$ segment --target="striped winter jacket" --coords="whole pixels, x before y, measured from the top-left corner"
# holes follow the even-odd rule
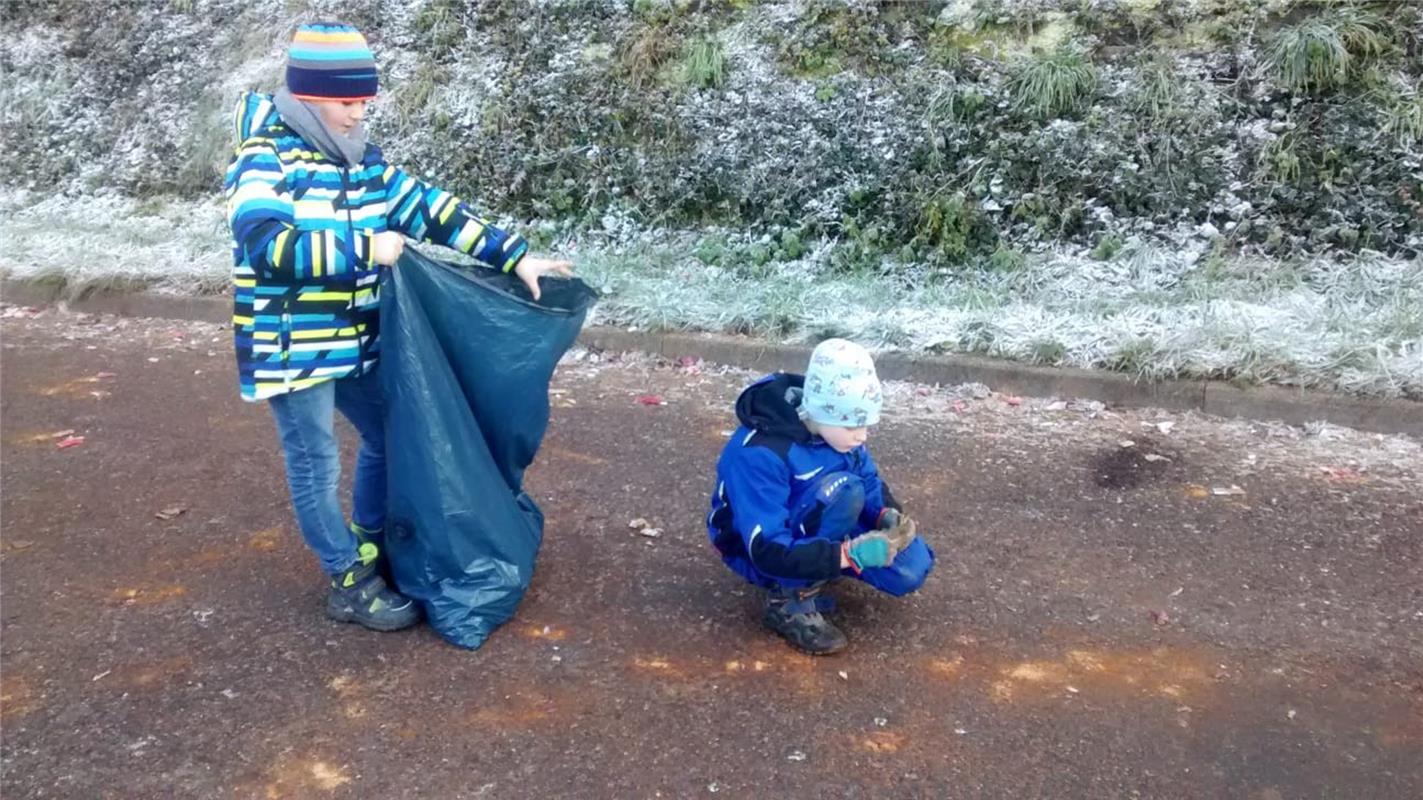
[[[488,224],[452,194],[422,182],[386,162],[377,146],[369,144],[360,167],[348,168],[318,152],[282,121],[269,96],[248,92],[234,111],[239,144],[225,178],[228,218],[234,241],[234,330],[241,396],[248,401],[261,400],[375,367],[379,356],[379,267],[370,259],[374,234],[390,230],[462,251],[499,270],[510,271],[527,252],[526,241]]]

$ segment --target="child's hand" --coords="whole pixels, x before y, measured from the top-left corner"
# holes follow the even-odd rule
[[[556,275],[568,278],[573,277],[572,262],[565,260],[554,260],[525,256],[515,267],[514,274],[521,279],[528,289],[535,301],[540,299],[541,293],[538,283],[539,276],[548,275]]]
[[[372,247],[372,260],[379,265],[392,266],[396,264],[403,252],[405,240],[401,234],[390,231],[385,231],[375,235]]]
[[[842,566],[852,568],[857,572],[867,568],[888,566],[897,553],[889,538],[885,533],[871,532],[847,540],[842,546]]]
[[[902,552],[910,545],[917,536],[917,524],[911,517],[899,515],[895,525],[884,532],[889,537],[892,548],[897,552]]]

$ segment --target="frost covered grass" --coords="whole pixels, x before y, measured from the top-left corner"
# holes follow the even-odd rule
[[[30,203],[42,195],[8,190],[0,191],[0,236],[6,244],[0,251],[0,270],[5,276],[43,282],[70,298],[98,292],[119,291],[141,286],[170,291],[209,293],[225,290],[230,281],[231,262],[230,243],[223,206],[220,202],[146,202],[118,196],[88,197],[78,200],[55,195]]]
[[[736,255],[748,251],[733,238],[720,246],[730,254],[710,263],[697,255],[707,241],[691,234],[644,234],[618,229],[608,238],[554,243],[548,250],[574,255],[581,277],[607,294],[594,315],[599,322],[650,328],[736,332],[794,341],[841,334],[880,347],[918,351],[971,353],[1044,364],[1121,370],[1144,378],[1205,377],[1305,386],[1378,396],[1423,398],[1423,259],[1403,260],[1368,254],[1345,261],[1225,259],[1129,242],[1118,256],[1102,262],[1083,252],[1055,251],[952,270],[912,268],[843,270],[833,266],[835,243],[818,242],[795,261],[760,263]],[[145,287],[185,293],[225,291],[231,256],[222,207],[218,202],[158,204],[116,198],[48,199],[30,206],[21,192],[0,192],[0,269],[9,277],[51,282],[71,295]]]
[[[1211,268],[1195,265],[1190,257],[1142,247],[1110,263],[1064,252],[1030,255],[1017,270],[974,269],[926,276],[916,281],[870,273],[830,275],[812,259],[781,267],[770,277],[704,264],[661,246],[589,255],[581,261],[582,276],[609,292],[598,313],[603,321],[647,327],[743,332],[800,340],[830,335],[848,336],[881,347],[919,351],[972,353],[1044,364],[1120,370],[1145,378],[1202,377],[1305,386],[1369,395],[1423,397],[1423,263],[1366,256],[1343,263],[1321,260],[1293,263],[1242,260]]]

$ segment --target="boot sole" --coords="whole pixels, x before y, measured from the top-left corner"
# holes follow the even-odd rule
[[[848,642],[837,645],[829,649],[821,650],[813,650],[806,648],[782,636],[783,640],[797,651],[813,656],[829,656],[837,654],[845,650],[848,646]]]
[[[326,610],[329,618],[338,622],[353,623],[368,629],[380,632],[391,632],[407,628],[418,624],[420,620],[420,615],[417,610],[408,616],[389,620],[381,620],[364,617],[353,609],[341,608],[335,608],[328,606]]]
[[[799,652],[814,656],[828,656],[837,654],[845,650],[850,643],[847,639],[827,649],[817,650],[808,648],[800,644],[777,628],[769,621],[764,618],[762,620],[763,627],[777,635],[790,646]]]

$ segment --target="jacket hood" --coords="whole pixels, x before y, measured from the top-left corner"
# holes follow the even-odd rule
[[[247,90],[239,99],[234,112],[233,122],[236,139],[239,143],[255,135],[260,131],[281,120],[271,95]]]
[[[742,392],[736,403],[736,414],[741,424],[762,433],[785,436],[797,442],[809,442],[813,437],[800,418],[798,412],[799,395],[804,385],[804,377],[798,374],[786,373],[776,373],[762,378]]]

